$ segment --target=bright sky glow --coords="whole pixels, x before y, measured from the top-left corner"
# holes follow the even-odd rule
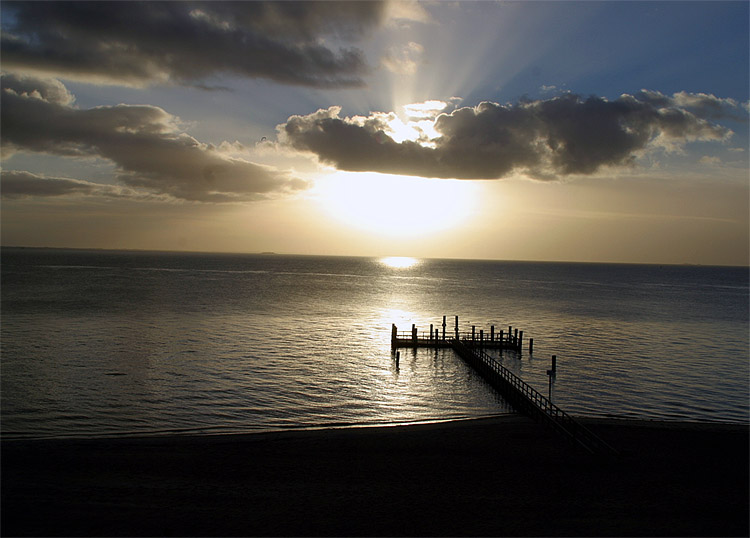
[[[419,130],[414,127],[416,127],[415,122],[405,122],[397,117],[388,122],[388,126],[390,130],[389,136],[397,142],[400,143],[406,140],[415,141],[419,139],[420,134]]]
[[[385,235],[392,238],[423,236],[443,231],[460,225],[472,216],[473,211],[478,205],[479,184],[455,180],[443,180],[437,181],[424,178],[369,173],[335,172],[317,181],[316,193],[318,202],[329,216],[338,220],[344,225],[355,227],[364,231]]]
[[[416,103],[404,105],[403,108],[406,114],[412,117],[419,118],[435,117],[438,114],[448,106],[446,102],[435,100],[429,100],[422,103]]]
[[[746,2],[657,1],[547,2],[353,2],[112,3],[2,2],[2,245],[375,255],[390,253],[442,257],[747,265],[750,254],[748,98],[750,91],[750,5]]]

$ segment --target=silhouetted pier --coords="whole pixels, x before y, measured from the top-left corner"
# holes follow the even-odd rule
[[[446,334],[446,319],[444,315],[441,331],[431,324],[429,333],[420,333],[414,324],[410,332],[399,332],[396,325],[392,325],[392,350],[408,347],[416,348],[420,347],[451,348],[466,362],[485,378],[518,412],[525,414],[536,421],[545,423],[562,436],[593,454],[616,454],[617,451],[531,386],[502,365],[499,361],[487,353],[485,349],[511,350],[521,356],[523,341],[523,332],[509,327],[506,335],[503,330],[496,333],[493,326],[486,337],[483,330],[477,332],[475,325],[470,332],[459,330],[458,315],[455,319],[455,326],[452,332]],[[556,357],[552,355],[552,368],[546,372],[550,378],[550,386],[556,374]],[[533,353],[533,339],[529,339],[529,353]],[[399,352],[395,352],[398,364]]]
[[[483,329],[477,330],[475,325],[470,331],[461,332],[459,328],[459,318],[455,315],[455,324],[452,330],[447,330],[446,316],[443,316],[442,326],[430,325],[429,332],[420,332],[413,323],[409,332],[399,331],[394,323],[392,326],[391,344],[393,349],[408,347],[414,348],[419,347],[427,347],[450,348],[454,340],[468,340],[481,348],[486,348],[515,351],[522,354],[524,333],[508,325],[507,333],[502,329],[496,330],[495,325],[491,326],[489,332],[485,333]],[[529,339],[529,353],[533,353],[533,339]]]

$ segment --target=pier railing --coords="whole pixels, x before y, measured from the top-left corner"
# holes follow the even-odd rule
[[[440,342],[445,342],[449,343],[455,339],[471,341],[478,345],[485,344],[489,345],[496,344],[501,341],[509,347],[513,347],[518,345],[518,337],[514,338],[513,335],[506,336],[499,333],[493,336],[476,333],[468,331],[447,333],[444,339],[436,330],[433,334],[423,331],[418,331],[414,333],[410,331],[395,331],[395,341],[411,342],[416,339],[419,343]]]
[[[545,422],[561,434],[582,447],[590,453],[601,453],[616,454],[615,450],[592,432],[582,425],[540,393],[506,368],[486,352],[476,346],[476,341],[464,340],[452,340],[453,348],[458,354],[478,371],[494,386],[498,389],[506,400],[517,409],[536,420]]]
[[[421,331],[413,324],[410,331],[399,331],[395,324],[392,324],[391,344],[393,349],[401,347],[451,347],[452,340],[470,340],[473,344],[483,348],[505,349],[521,353],[523,348],[523,332],[508,325],[507,333],[502,329],[496,331],[494,324],[486,332],[482,329],[477,330],[476,326],[471,326],[471,331],[459,329],[458,316],[455,317],[455,329],[446,328],[446,319],[444,315],[442,326],[433,326],[431,323],[429,332]],[[529,339],[528,346],[529,355],[533,352],[533,339]]]

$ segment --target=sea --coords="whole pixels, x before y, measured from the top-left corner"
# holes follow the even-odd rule
[[[748,267],[727,267],[422,259],[13,248],[1,252],[0,365],[0,432],[5,439],[228,434],[295,429],[407,424],[503,415],[515,413],[499,394],[449,349],[401,349],[398,362],[390,345],[392,323],[401,331],[440,329],[445,315],[449,335],[458,316],[461,331],[524,330],[524,340],[534,339],[533,353],[493,352],[500,362],[572,416],[633,418],[672,421],[749,423],[750,373]],[[558,372],[552,381],[546,373],[555,354]]]

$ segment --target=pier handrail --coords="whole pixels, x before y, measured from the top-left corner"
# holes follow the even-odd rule
[[[410,340],[414,337],[411,331],[397,331],[396,336],[398,340]],[[430,340],[430,333],[426,331],[417,331],[417,338],[420,340]],[[468,330],[463,332],[459,332],[459,339],[464,340],[471,340],[472,333]],[[484,334],[484,340],[488,342],[493,341],[498,341],[500,337],[500,333],[496,333],[491,340],[489,334]],[[445,340],[448,341],[455,339],[455,330],[445,332]],[[503,337],[503,341],[510,343],[517,341],[513,336],[504,334]],[[442,335],[436,330],[431,338],[434,340],[442,340]],[[479,334],[475,332],[475,341],[479,341]]]
[[[485,368],[509,385],[522,396],[515,402],[511,402],[521,407],[535,418],[546,420],[551,426],[561,433],[567,436],[591,453],[605,453],[616,454],[617,451],[572,417],[557,406],[531,386],[502,365],[495,358],[476,346],[476,342],[469,339],[457,340],[453,338],[454,349],[463,356],[469,354]]]

